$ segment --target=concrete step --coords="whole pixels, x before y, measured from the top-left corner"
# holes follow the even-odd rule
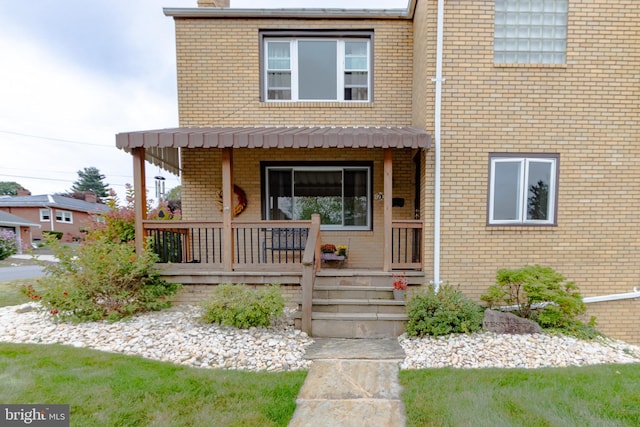
[[[317,284],[314,286],[313,299],[341,299],[388,300],[393,299],[393,290],[392,286],[358,286],[336,285],[329,285]]]
[[[313,311],[318,312],[345,313],[392,313],[401,314],[405,313],[405,302],[391,299],[323,299],[317,298],[313,300]]]
[[[338,313],[312,312],[312,334],[314,337],[327,338],[394,338],[402,334],[405,330],[405,326],[407,318],[406,314],[390,313]],[[296,327],[300,328],[300,319],[296,318]]]
[[[365,270],[322,269],[316,274],[315,286],[328,285],[377,287],[392,286],[394,272],[388,272]],[[409,285],[420,285],[424,283],[425,279],[423,272],[416,272],[410,271],[404,273]]]
[[[312,336],[317,337],[346,338],[393,338],[402,334],[405,330],[406,314],[388,313],[336,313],[314,312],[312,315]],[[296,319],[297,324],[300,319]]]

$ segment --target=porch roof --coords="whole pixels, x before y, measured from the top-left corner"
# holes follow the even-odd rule
[[[133,148],[145,148],[147,161],[174,173],[179,173],[178,148],[366,148],[408,148],[412,149],[429,148],[431,144],[431,136],[424,130],[412,127],[373,127],[310,126],[288,127],[185,127],[120,133],[116,135],[116,147],[129,151]]]

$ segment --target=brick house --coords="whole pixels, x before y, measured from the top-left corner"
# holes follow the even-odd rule
[[[83,238],[82,230],[89,226],[98,214],[106,212],[110,209],[105,205],[97,202],[95,195],[90,195],[84,200],[76,199],[59,195],[21,195],[13,197],[6,197],[0,198],[0,210],[21,218],[30,223],[38,224],[38,228],[32,228],[31,237],[33,241],[43,241],[43,232],[54,231],[63,233],[61,240],[65,242],[79,241]]]
[[[23,218],[8,213],[0,210],[0,230],[6,229],[14,233],[16,238],[17,252],[18,254],[22,254],[24,249],[30,249],[32,242],[32,229],[36,229],[41,227],[39,224],[27,221]]]
[[[199,1],[198,8],[167,8],[165,15],[175,18],[180,128],[117,134],[116,145],[133,153],[136,200],[144,201],[144,158],[182,176],[183,224],[164,225],[144,220],[144,203],[138,206],[137,236],[151,236],[170,264],[165,271],[184,283],[202,284],[229,281],[290,283],[289,292],[302,298],[303,328],[319,335],[331,329],[312,291],[330,275],[342,285],[389,285],[391,272],[403,270],[412,284],[451,283],[476,300],[495,280],[496,270],[531,264],[549,265],[577,283],[602,331],[630,342],[640,343],[639,279],[640,129],[639,37],[640,13],[631,0],[449,1],[408,0],[406,9],[388,10],[299,9],[245,10],[228,8],[227,2]],[[322,262],[319,247],[325,243],[349,245],[347,261]],[[351,329],[352,337],[371,327],[368,321],[401,318],[379,310]],[[319,225],[311,221],[311,213],[320,213]]]

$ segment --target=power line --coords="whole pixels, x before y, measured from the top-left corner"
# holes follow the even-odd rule
[[[22,178],[26,179],[41,180],[61,182],[70,183],[74,183],[76,180],[66,179],[68,180],[63,179],[49,178],[37,177],[17,175],[5,174],[0,174],[0,177]],[[122,187],[126,187],[126,185],[131,183],[127,182],[122,184],[116,183],[109,183],[106,185],[110,187],[113,186]],[[147,179],[150,181],[152,180],[149,178]],[[126,176],[120,176],[126,178]]]
[[[81,145],[86,146],[93,146],[107,148],[116,148],[115,145],[107,145],[91,143],[79,141],[49,137],[36,135],[28,134],[17,132],[2,130],[0,130],[0,133],[9,134],[13,135],[26,137],[40,139],[55,141]]]
[[[69,182],[73,182],[73,180],[58,179],[52,178],[42,178],[38,177],[22,176],[18,175],[0,174],[0,176],[6,177],[19,178],[29,179],[42,180],[52,181]]]
[[[56,170],[52,170],[38,169],[39,172],[56,173],[66,173],[64,174],[70,173],[69,170],[63,171]],[[128,178],[132,179],[132,175],[122,175],[104,174],[110,177]],[[14,168],[2,166],[0,166],[0,170],[4,169],[11,170],[15,170],[24,171],[24,168]],[[30,177],[25,177],[28,178]]]

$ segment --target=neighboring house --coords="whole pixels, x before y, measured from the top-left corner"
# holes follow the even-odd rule
[[[640,344],[640,269],[640,167],[640,38],[640,9],[624,0],[509,0],[445,1],[409,0],[406,9],[390,10],[297,9],[245,10],[214,7],[215,1],[199,1],[199,8],[165,8],[176,24],[180,128],[117,134],[117,146],[133,153],[139,239],[150,235],[163,260],[175,262],[165,271],[186,283],[260,279],[278,281],[276,272],[287,269],[301,274],[303,312],[310,316],[308,290],[331,273],[316,251],[298,258],[284,250],[324,243],[347,244],[350,279],[337,275],[336,283],[373,284],[392,271],[405,270],[413,283],[451,283],[476,300],[494,282],[497,269],[536,264],[551,266],[576,283],[591,302],[588,307],[605,333]],[[144,159],[182,176],[182,221],[165,225],[144,220]],[[322,214],[319,234],[309,222],[312,212]],[[294,283],[295,276],[282,276],[280,283]]]
[[[17,249],[17,253],[22,254],[23,250],[31,248],[32,242],[32,228],[37,229],[41,227],[40,224],[30,222],[18,216],[10,214],[6,212],[0,211],[0,229],[6,229],[11,231],[16,235]],[[4,199],[0,197],[0,201]]]
[[[89,195],[89,201],[76,199],[59,195],[31,195],[27,196],[4,197],[0,199],[0,210],[21,218],[30,223],[38,224],[38,228],[32,230],[32,240],[37,241],[43,240],[43,232],[54,231],[63,233],[61,240],[67,242],[83,240],[83,230],[89,226],[98,214],[106,212],[110,209],[106,205],[96,202],[95,195]]]

